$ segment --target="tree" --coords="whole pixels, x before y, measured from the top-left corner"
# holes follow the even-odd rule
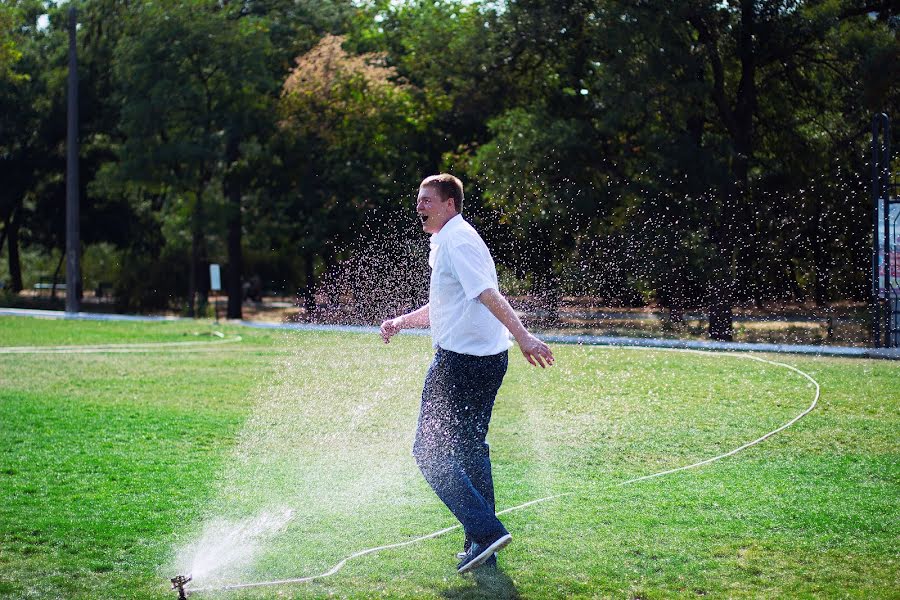
[[[49,248],[63,248],[63,221],[57,219],[64,163],[58,143],[65,138],[64,83],[65,36],[52,26],[42,30],[37,27],[38,17],[45,11],[41,2],[25,1],[3,6],[1,13],[11,35],[4,39],[3,46],[14,49],[6,54],[15,60],[7,63],[0,82],[0,177],[5,183],[0,189],[0,219],[3,225],[0,244],[5,240],[8,251],[9,289],[17,293],[23,286],[20,258],[20,244],[33,242]],[[59,16],[62,12],[56,9],[52,16]]]
[[[22,41],[22,36],[18,30],[18,26],[21,18],[18,7],[13,4],[0,4],[0,31],[2,35],[0,39],[0,80],[6,85],[27,79],[27,75],[16,71],[15,67],[17,62],[22,58],[22,52],[19,46]]]
[[[64,204],[67,71],[67,7],[49,6],[37,1],[22,1],[9,6],[14,9],[17,50],[20,58],[15,68],[18,75],[0,87],[0,127],[3,131],[1,170],[5,184],[0,191],[0,220],[4,225],[0,237],[0,244],[7,242],[11,289],[18,291],[22,286],[22,275],[19,263],[19,246],[31,246],[61,253],[54,276],[59,278],[65,249]],[[92,193],[91,184],[101,164],[113,158],[109,145],[119,115],[112,100],[108,60],[120,32],[115,26],[121,6],[116,0],[93,0],[82,4],[79,10],[79,20],[82,25],[79,35],[80,107],[81,234],[83,245],[109,241],[119,247],[128,245],[142,224],[126,197],[104,196]],[[39,28],[40,17],[46,13],[47,25]]]
[[[779,196],[771,186],[762,186],[765,174],[773,173],[773,155],[766,153],[767,146],[786,154],[809,138],[809,131],[803,131],[804,115],[813,110],[840,111],[839,90],[846,83],[834,79],[834,73],[824,73],[847,27],[857,31],[871,30],[869,12],[889,10],[886,2],[794,3],[743,0],[725,3],[701,2],[672,5],[666,3],[618,4],[616,22],[642,27],[657,44],[644,47],[645,57],[678,73],[678,62],[686,66],[687,77],[696,76],[695,93],[689,95],[696,105],[713,107],[682,120],[685,124],[698,123],[698,145],[718,167],[721,175],[710,182],[718,194],[718,201],[707,206],[703,224],[715,251],[710,257],[710,336],[715,339],[732,339],[732,306],[760,271],[772,240],[766,236],[763,207]],[[693,89],[685,82],[662,92],[666,102],[679,106],[677,94]],[[824,93],[808,96],[804,91],[812,88]],[[828,90],[821,82],[834,84]]]
[[[207,289],[202,270],[207,259],[208,204],[220,196],[218,185],[226,188],[231,258],[229,281],[229,316],[240,316],[239,278],[240,274],[241,193],[239,184],[242,144],[251,140],[270,114],[268,110],[272,82],[266,61],[270,48],[265,22],[252,17],[239,18],[231,11],[215,2],[168,0],[160,3],[135,5],[129,14],[126,33],[118,43],[115,64],[115,74],[121,102],[121,129],[124,139],[118,150],[118,177],[143,184],[151,191],[186,205],[190,213],[191,244],[187,312],[193,317],[197,296],[204,304]]]
[[[280,195],[293,198],[289,206],[282,209],[292,218],[290,239],[301,249],[305,273],[304,300],[308,311],[314,308],[316,261],[320,260],[326,269],[333,265],[340,244],[351,242],[360,231],[358,217],[364,210],[379,207],[396,210],[392,203],[409,174],[401,166],[415,163],[415,155],[408,152],[413,138],[422,132],[428,121],[417,112],[412,87],[398,79],[396,70],[384,65],[384,56],[376,53],[352,54],[343,49],[344,37],[327,35],[307,53],[297,58],[296,65],[285,81],[279,107],[281,122],[278,154],[288,167],[277,175]]]
[[[896,37],[886,33],[886,2],[795,3],[750,1],[672,3],[571,0],[561,7],[542,0],[525,0],[509,4],[501,19],[509,40],[493,52],[534,67],[527,80],[536,95],[493,122],[495,139],[478,151],[475,165],[491,195],[525,195],[525,207],[540,206],[542,210],[524,221],[556,246],[561,244],[564,263],[579,243],[553,230],[579,231],[557,216],[542,223],[539,219],[567,212],[573,191],[588,199],[585,221],[605,220],[609,226],[589,229],[617,231],[638,242],[661,239],[653,231],[677,226],[685,235],[662,246],[682,255],[675,263],[659,246],[642,242],[641,256],[657,259],[651,269],[634,275],[654,287],[657,299],[680,306],[690,301],[679,280],[686,265],[705,279],[711,338],[731,339],[733,304],[762,297],[759,287],[783,232],[771,229],[772,216],[787,213],[783,205],[814,176],[807,167],[802,178],[786,178],[788,158],[820,145],[817,165],[840,148],[836,139],[823,146],[811,114],[860,119],[842,96],[860,97],[835,74],[861,64],[866,54],[884,57],[895,54]],[[874,43],[867,48],[851,41],[859,35]],[[827,214],[831,207],[819,206],[818,214]]]

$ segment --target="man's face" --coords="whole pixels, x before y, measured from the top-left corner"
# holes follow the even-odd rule
[[[416,210],[422,223],[423,231],[432,234],[436,233],[452,218],[457,214],[452,198],[442,199],[436,187],[429,186],[420,187],[417,199]]]

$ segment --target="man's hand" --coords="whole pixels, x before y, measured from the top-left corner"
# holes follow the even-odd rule
[[[531,334],[527,333],[516,340],[524,356],[529,363],[535,366],[539,366],[542,368],[553,365],[555,360],[552,352],[549,346]]]
[[[389,343],[390,338],[397,334],[404,328],[403,316],[387,320],[381,324],[380,333],[385,343]]]
[[[380,333],[385,343],[389,343],[390,338],[397,334],[403,329],[421,327],[428,327],[430,323],[429,318],[429,304],[426,304],[413,311],[383,322],[380,329]]]
[[[495,288],[487,288],[479,294],[478,298],[488,309],[507,329],[515,338],[526,360],[531,364],[543,368],[553,365],[555,360],[549,346],[528,332],[507,300]]]

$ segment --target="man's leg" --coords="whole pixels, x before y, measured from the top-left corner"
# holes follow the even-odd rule
[[[463,457],[463,467],[472,481],[473,485],[489,504],[492,510],[496,510],[490,458],[490,450],[486,439],[495,398],[507,369],[507,353],[495,356],[485,357],[479,361],[479,368],[474,375],[478,385],[471,388],[466,404],[471,410],[472,415],[471,426],[466,428],[464,441],[461,445],[461,453]]]
[[[463,525],[466,531],[476,542],[481,543],[506,533],[506,529],[494,514],[492,483],[490,479],[490,465],[484,445],[494,395],[502,378],[502,374],[487,381],[483,357],[472,357],[439,350],[426,378],[414,450],[414,455],[424,476],[439,497]],[[478,488],[466,470],[473,465],[479,484]],[[490,401],[485,411],[485,400],[490,394]],[[492,394],[484,393],[492,387]]]
[[[474,486],[490,505],[491,513],[495,513],[493,485],[488,445],[486,439],[493,406],[507,368],[507,352],[498,355],[485,357],[466,356],[462,360],[467,368],[458,370],[466,376],[455,382],[461,393],[454,396],[455,407],[460,415],[460,441],[457,447],[463,469],[472,481]],[[509,543],[511,538],[505,528],[498,534],[485,540],[476,534],[471,535],[472,544],[457,567],[461,574],[483,565],[495,568],[497,561],[495,553]]]

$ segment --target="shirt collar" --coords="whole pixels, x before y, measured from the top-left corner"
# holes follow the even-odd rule
[[[461,214],[457,214],[445,223],[443,227],[436,233],[431,236],[431,245],[439,245],[453,229],[455,229],[463,224],[464,220]]]

